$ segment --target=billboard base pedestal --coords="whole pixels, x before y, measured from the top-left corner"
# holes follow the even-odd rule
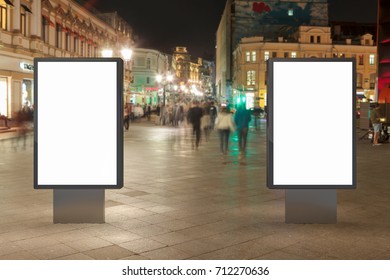
[[[53,189],[53,223],[105,223],[105,189],[83,189],[79,190],[65,189],[59,190]]]
[[[337,194],[335,189],[327,190],[319,189],[321,190],[303,189],[292,190],[286,190],[285,211],[285,223],[293,223],[302,224],[309,223],[328,224],[337,223]]]

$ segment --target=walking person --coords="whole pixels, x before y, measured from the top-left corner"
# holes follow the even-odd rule
[[[146,110],[147,114],[147,118],[149,122],[151,119],[151,107],[150,103],[147,107],[147,112]]]
[[[124,126],[127,131],[129,128],[130,116],[131,106],[128,102],[125,106],[124,111]]]
[[[372,124],[374,132],[373,142],[373,146],[377,146],[382,144],[380,143],[379,142],[379,137],[381,125],[380,122],[380,111],[379,113],[380,107],[378,103],[376,103],[370,111],[370,117]]]
[[[210,112],[210,127],[211,125],[210,129],[213,130],[215,125],[215,121],[217,117],[217,107],[215,106],[213,100],[210,104],[209,110]]]
[[[206,103],[204,107],[203,110],[204,114],[201,121],[201,127],[203,130],[205,137],[206,143],[209,139],[210,131],[211,127],[210,124],[211,120],[210,115],[210,107]]]
[[[223,163],[226,163],[226,159],[227,155],[230,132],[230,131],[234,131],[235,129],[232,117],[229,111],[226,107],[222,107],[221,111],[220,112],[217,117],[215,125],[219,132],[220,136],[220,148],[222,156]]]
[[[193,133],[192,131],[193,136],[193,138],[195,134],[195,145],[196,149],[198,149],[200,141],[201,133],[201,119],[203,116],[203,112],[202,108],[199,107],[199,103],[198,101],[194,101],[193,103],[193,107],[190,108],[188,112],[188,117],[187,115],[188,121],[192,124],[193,128]],[[192,148],[194,148],[194,139],[192,141]]]
[[[239,159],[241,163],[245,157],[247,141],[248,132],[249,128],[249,123],[251,120],[251,116],[250,111],[246,109],[245,104],[240,104],[238,107],[236,112],[234,116],[234,119],[236,126],[238,134],[239,142]]]

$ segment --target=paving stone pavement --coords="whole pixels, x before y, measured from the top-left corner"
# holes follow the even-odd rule
[[[125,135],[125,184],[121,190],[106,190],[106,224],[53,224],[53,192],[49,190],[33,190],[33,152],[31,135],[23,139],[0,134],[0,259],[41,259],[101,259],[151,260],[175,259],[258,259],[281,260],[321,259],[390,259],[390,144],[374,147],[366,140],[357,141],[358,187],[354,190],[338,190],[338,224],[285,224],[285,192],[281,190],[270,190],[266,187],[265,124],[263,121],[259,130],[250,129],[246,163],[241,165],[238,159],[237,137],[233,136],[230,143],[230,150],[226,164],[221,161],[217,132],[213,132],[209,141],[202,140],[199,150],[193,150],[191,144],[191,133],[189,129],[156,126],[148,122],[133,123]],[[304,141],[315,141],[315,137],[336,137],[330,132],[317,131],[316,135],[305,133],[288,137],[309,137]],[[96,138],[102,132],[96,131]]]

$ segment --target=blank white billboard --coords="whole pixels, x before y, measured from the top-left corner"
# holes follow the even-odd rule
[[[268,188],[294,188],[298,189],[307,188],[353,188],[356,184],[355,119],[355,61],[351,59],[270,59],[268,66],[269,75],[268,86],[268,141],[267,149],[268,157],[267,176]]]
[[[35,60],[35,117],[34,188],[120,188],[123,184],[123,137],[122,126],[123,64],[121,59],[49,59],[40,58]]]

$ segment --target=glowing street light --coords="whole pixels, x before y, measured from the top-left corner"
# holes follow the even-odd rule
[[[163,106],[165,106],[166,100],[166,85],[171,83],[173,80],[173,75],[169,73],[165,76],[159,74],[156,76],[156,80],[158,83],[163,85]]]
[[[110,58],[113,57],[113,50],[109,49],[106,49],[102,50],[102,56],[106,58]]]
[[[129,61],[132,57],[133,51],[130,49],[126,48],[121,50],[121,54],[123,58],[125,61]]]

